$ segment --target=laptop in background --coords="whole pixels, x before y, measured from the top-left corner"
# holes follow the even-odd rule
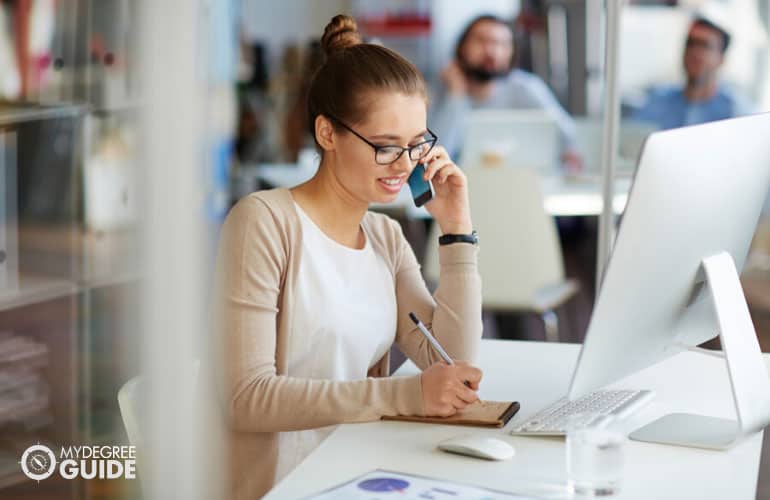
[[[583,173],[586,177],[600,177],[603,139],[603,122],[600,118],[586,117],[574,117],[576,147],[582,156],[584,168]],[[644,142],[652,132],[657,130],[656,125],[645,122],[630,120],[622,120],[619,131],[619,160],[616,166],[616,173],[621,176],[633,176]]]
[[[543,111],[535,110],[478,110],[471,113],[465,125],[464,141],[458,164],[464,169],[475,165],[490,166],[509,166],[530,168],[541,174],[557,173],[560,168],[560,152],[561,148],[559,132],[556,122]]]

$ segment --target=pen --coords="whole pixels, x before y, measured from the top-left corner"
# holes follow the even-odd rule
[[[447,364],[454,365],[453,361],[431,333],[412,311],[409,314],[410,319],[415,323],[419,330],[425,337],[433,347],[437,351]],[[468,381],[464,381],[464,385],[470,388],[470,384]]]
[[[413,312],[409,312],[409,316],[416,325],[422,334],[423,334],[433,347],[441,356],[447,364],[452,365],[454,364],[453,360],[452,360],[443,348],[424,325],[417,317]]]

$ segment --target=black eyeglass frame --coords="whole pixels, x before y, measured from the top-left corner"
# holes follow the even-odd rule
[[[408,154],[411,161],[418,162],[427,156],[433,148],[438,140],[438,136],[428,128],[426,127],[427,132],[430,134],[431,138],[418,144],[406,148],[396,145],[378,145],[374,144],[358,133],[346,124],[337,118],[327,114],[326,116],[353,134],[374,149],[375,153],[375,163],[383,166],[392,164],[399,160],[405,151],[409,152]],[[384,163],[377,160],[379,151],[386,148],[399,148],[400,150],[396,158],[391,161]],[[412,158],[412,151],[426,144],[430,144],[430,148],[423,154],[417,158]]]

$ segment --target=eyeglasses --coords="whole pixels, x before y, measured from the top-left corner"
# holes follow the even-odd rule
[[[411,161],[415,162],[420,160],[426,156],[434,146],[438,138],[430,129],[426,129],[430,137],[426,140],[420,143],[406,148],[395,145],[386,145],[382,146],[374,144],[348,126],[340,120],[332,116],[328,115],[327,116],[352,133],[374,149],[375,153],[375,162],[380,165],[389,165],[397,161],[405,151],[408,151],[408,155]]]

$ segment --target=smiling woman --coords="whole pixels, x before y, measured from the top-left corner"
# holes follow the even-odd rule
[[[237,203],[223,225],[218,261],[217,326],[214,337],[220,363],[215,371],[221,403],[228,421],[232,495],[236,498],[259,498],[306,456],[340,423],[377,420],[386,415],[449,416],[476,400],[482,372],[473,366],[481,336],[481,284],[477,269],[477,247],[473,239],[440,246],[440,285],[433,296],[428,292],[414,254],[395,220],[367,211],[371,203],[393,201],[418,162],[425,164],[425,178],[433,180],[435,196],[426,206],[445,234],[470,234],[472,225],[465,177],[427,126],[425,82],[413,64],[389,49],[363,42],[352,18],[339,15],[327,25],[321,43],[327,57],[310,84],[308,107],[313,136],[323,159],[314,178],[297,187],[252,193]],[[394,343],[424,371],[418,376],[388,377],[389,351]],[[408,318],[411,311],[421,318],[456,363],[446,364]]]

